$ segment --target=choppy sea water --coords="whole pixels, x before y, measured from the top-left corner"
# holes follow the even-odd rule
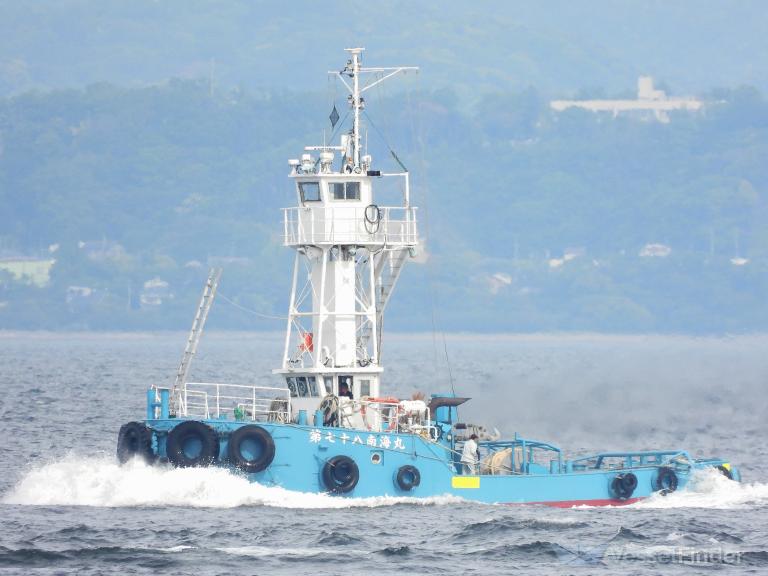
[[[512,574],[517,573],[630,574],[767,573],[768,569],[768,423],[768,336],[722,338],[571,336],[447,336],[390,336],[384,346],[388,390],[404,397],[417,390],[428,392],[451,389],[473,398],[461,418],[561,444],[570,455],[603,449],[688,448],[694,455],[725,455],[741,468],[745,483],[738,485],[717,474],[700,474],[691,489],[626,507],[555,509],[533,506],[478,505],[446,497],[422,501],[386,498],[354,500],[261,487],[220,469],[169,469],[133,463],[120,468],[113,455],[118,426],[144,414],[144,390],[150,383],[170,384],[186,338],[185,334],[0,334],[0,573],[17,574],[389,574]],[[280,334],[209,334],[203,341],[193,371],[194,379],[262,383],[274,382],[269,372],[281,354]]]

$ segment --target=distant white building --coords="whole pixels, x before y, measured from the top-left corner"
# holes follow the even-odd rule
[[[161,306],[166,300],[174,298],[170,290],[169,283],[157,277],[145,282],[143,286],[143,290],[140,296],[140,300],[142,307],[152,307]]]
[[[570,108],[580,108],[596,112],[609,112],[616,116],[620,113],[643,111],[652,112],[657,120],[664,123],[669,122],[668,112],[681,110],[696,111],[700,110],[704,104],[701,100],[690,97],[675,98],[667,96],[665,92],[654,88],[652,76],[639,76],[638,81],[638,98],[632,100],[614,99],[576,100],[553,100],[550,104],[551,108],[561,112]]]
[[[42,258],[16,255],[8,257],[0,257],[0,269],[8,272],[15,281],[40,287],[44,287],[48,285],[50,281],[50,272],[56,260],[52,258]]]
[[[104,293],[91,287],[70,285],[67,289],[66,294],[65,301],[70,312],[82,312],[87,310],[95,303],[103,297]]]
[[[668,246],[663,244],[657,243],[648,243],[640,250],[639,255],[641,257],[666,257],[670,255],[673,250]]]

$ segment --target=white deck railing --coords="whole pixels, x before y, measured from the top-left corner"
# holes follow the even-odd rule
[[[186,417],[215,418],[229,418],[243,420],[289,422],[291,414],[291,401],[288,389],[284,388],[222,383],[190,383],[185,384],[182,396],[181,414]]]
[[[416,244],[418,240],[415,208],[395,207],[379,207],[380,215],[377,221],[366,220],[366,207],[332,206],[319,206],[315,207],[304,207],[284,208],[284,245],[355,243],[362,244],[401,244],[409,245]]]

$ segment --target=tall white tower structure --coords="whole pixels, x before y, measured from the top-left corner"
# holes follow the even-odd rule
[[[298,206],[284,209],[284,245],[296,250],[282,366],[274,372],[284,376],[293,397],[292,408],[314,410],[327,393],[338,394],[340,384],[347,384],[355,399],[379,396],[381,368],[381,334],[384,311],[407,258],[415,253],[418,242],[415,208],[410,203],[409,175],[407,171],[387,173],[372,169],[372,160],[361,148],[361,113],[365,105],[363,93],[397,73],[418,69],[413,67],[369,68],[361,66],[363,48],[350,48],[348,61],[343,70],[329,73],[337,76],[349,91],[348,100],[352,117],[352,128],[341,136],[339,145],[306,146],[300,159],[290,160],[290,177],[295,187]],[[376,202],[375,185],[382,178],[399,179],[403,197],[399,205],[381,206]],[[331,122],[339,120],[334,108]]]

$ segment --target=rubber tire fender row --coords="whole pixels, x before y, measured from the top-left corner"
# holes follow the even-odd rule
[[[635,474],[631,472],[619,474],[615,476],[611,484],[611,489],[615,497],[620,500],[627,500],[631,497],[638,484],[638,480]]]
[[[166,449],[168,460],[177,467],[188,467],[209,466],[218,460],[219,450],[219,439],[217,433],[209,426],[199,421],[189,420],[179,424],[170,431],[167,438]],[[185,451],[185,445],[192,440],[198,440],[200,444],[200,452],[194,456],[189,456]]]
[[[664,495],[676,491],[679,481],[676,473],[671,467],[660,467],[653,484],[654,490],[660,492]]]
[[[353,459],[347,456],[342,455],[338,455],[329,459],[323,467],[321,476],[324,484],[329,492],[338,494],[351,492],[359,481],[359,468]]]
[[[117,450],[117,458],[122,465],[132,458],[138,455],[144,462],[151,463],[155,461],[156,455],[152,448],[152,430],[142,422],[132,422],[122,425],[118,435]]]
[[[400,489],[404,491],[410,491],[420,485],[420,474],[419,469],[411,465],[404,465],[399,468],[396,475],[395,482]]]
[[[263,427],[256,425],[246,425],[239,428],[230,436],[227,449],[227,455],[230,463],[247,473],[254,473],[264,471],[274,460],[276,450],[274,441],[270,433]],[[243,445],[246,441],[257,444],[259,453],[254,459],[243,453]]]

